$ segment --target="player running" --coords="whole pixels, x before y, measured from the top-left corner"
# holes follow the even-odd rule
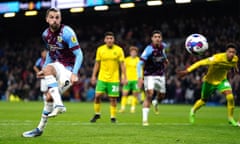
[[[227,78],[227,75],[230,70],[234,68],[238,71],[237,65],[238,61],[238,57],[236,55],[236,51],[237,47],[234,43],[230,43],[226,45],[226,52],[222,53],[219,53],[207,58],[200,60],[193,64],[185,70],[177,72],[179,76],[182,77],[193,71],[199,67],[202,66],[208,66],[208,70],[206,75],[203,77],[203,81],[201,93],[201,98],[195,102],[193,106],[190,111],[190,123],[194,123],[196,111],[200,109],[207,101],[210,96],[217,90],[219,91],[226,96],[227,103],[227,107],[228,119],[229,123],[234,126],[237,126],[237,124],[233,117],[234,107],[234,97],[232,93],[232,89],[230,84]]]
[[[165,52],[166,44],[162,42],[162,34],[159,30],[155,30],[154,32],[153,30],[151,37],[152,43],[147,46],[143,52],[140,58],[140,60],[137,67],[138,79],[138,84],[139,88],[142,87],[143,81],[144,83],[144,87],[146,95],[146,97],[143,103],[142,116],[142,118],[143,126],[147,126],[149,125],[148,120],[148,115],[151,104],[152,98],[154,94],[154,90],[157,94],[157,98],[159,102],[164,98],[166,91],[165,69],[168,60]],[[142,68],[143,70],[145,72],[142,72]]]
[[[42,79],[41,84],[41,89],[44,93],[43,100],[44,98],[44,106],[42,116],[39,124],[37,128],[33,130],[25,132],[21,135],[24,137],[34,137],[42,135],[42,134],[47,123],[48,117],[54,117],[61,113],[65,112],[66,110],[61,98],[61,94],[71,86],[75,82],[79,79],[77,75],[82,63],[83,57],[82,51],[79,45],[76,35],[72,29],[68,26],[61,24],[61,11],[55,8],[51,8],[47,10],[46,17],[46,21],[50,26],[44,31],[42,35],[43,39],[46,44],[48,51],[45,63],[42,70],[37,73],[37,77]]]
[[[41,51],[41,57],[39,57],[36,61],[34,67],[33,65],[33,69],[36,73],[40,72],[44,64],[46,59],[47,51],[48,50],[44,49]]]

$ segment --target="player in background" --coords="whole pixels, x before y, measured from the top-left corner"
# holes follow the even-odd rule
[[[228,119],[229,123],[234,126],[238,126],[233,116],[234,108],[234,97],[232,92],[232,88],[227,78],[227,75],[230,70],[234,68],[238,71],[237,65],[238,61],[238,57],[236,56],[237,50],[236,52],[237,46],[233,43],[228,43],[226,46],[226,52],[215,54],[212,56],[198,61],[193,64],[186,69],[187,70],[179,71],[178,74],[181,78],[182,77],[202,66],[208,66],[208,70],[206,74],[204,75],[203,80],[201,91],[201,98],[195,102],[193,106],[190,111],[189,117],[190,123],[194,123],[195,117],[196,112],[204,105],[205,105],[209,97],[217,90],[219,91],[226,96],[227,103],[227,107]]]
[[[164,98],[166,91],[165,68],[168,63],[168,60],[165,52],[166,44],[162,42],[162,34],[159,30],[155,30],[152,32],[151,39],[152,43],[147,46],[146,47],[141,55],[140,60],[137,66],[138,81],[138,85],[140,89],[141,88],[143,83],[144,83],[144,88],[146,95],[146,97],[143,103],[142,116],[142,118],[143,126],[147,126],[149,125],[148,121],[148,117],[149,111],[154,93],[154,90],[157,94],[157,98],[159,102]],[[142,71],[143,68],[143,73]]]
[[[96,61],[93,70],[91,81],[92,84],[96,84],[94,103],[94,109],[95,113],[94,117],[89,121],[93,123],[100,119],[100,113],[101,109],[100,107],[101,101],[101,97],[105,94],[107,94],[109,98],[110,102],[110,119],[112,123],[115,123],[116,121],[117,98],[119,97],[120,74],[119,67],[120,67],[122,75],[122,83],[126,85],[127,81],[126,72],[124,64],[124,54],[123,49],[119,46],[115,44],[115,38],[113,33],[111,32],[106,32],[104,36],[104,44],[98,47],[96,54]],[[98,79],[96,78],[98,73]]]
[[[44,49],[41,51],[41,57],[39,57],[36,61],[34,67],[33,65],[33,69],[36,73],[40,72],[44,64],[46,59],[47,51],[48,50]]]
[[[36,74],[41,71],[46,59],[47,51],[48,50],[44,49],[41,51],[41,57],[39,57],[36,61],[34,67],[33,65],[33,70],[34,70]],[[43,82],[41,82],[45,80],[41,79],[40,80],[40,84],[44,83]],[[41,95],[40,92],[39,95]]]
[[[127,100],[129,92],[132,91],[133,97],[132,101],[131,102],[131,107],[130,112],[133,113],[135,112],[135,107],[137,102],[139,91],[140,91],[137,84],[137,75],[136,71],[137,67],[137,63],[139,62],[138,52],[138,48],[135,46],[130,46],[129,50],[130,52],[130,56],[126,57],[124,61],[124,62],[126,69],[127,78],[128,82],[127,84],[123,86],[122,91],[121,103],[121,107],[119,111],[121,113],[125,111],[125,107],[127,103]]]
[[[44,101],[44,105],[42,114],[40,122],[36,129],[22,133],[22,137],[34,137],[42,135],[42,134],[47,123],[48,117],[54,117],[61,113],[65,112],[66,110],[61,98],[61,94],[66,90],[74,83],[79,79],[77,75],[82,63],[83,57],[82,51],[79,45],[76,35],[73,30],[69,26],[61,24],[61,11],[55,8],[49,8],[46,13],[46,21],[50,26],[43,32],[42,37],[47,47],[48,51],[45,63],[42,70],[37,73],[37,77],[42,79],[41,84],[41,91],[45,93],[43,97]]]

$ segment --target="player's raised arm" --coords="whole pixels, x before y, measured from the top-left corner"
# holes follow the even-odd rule
[[[210,64],[213,59],[213,57],[208,57],[210,58],[206,58],[196,62],[190,66],[186,69],[185,70],[177,71],[178,78],[179,76],[180,78],[183,77],[189,73],[202,66],[206,66]]]
[[[202,66],[207,66],[208,65],[213,61],[214,57],[208,57],[210,58],[206,58],[196,62],[189,67],[187,69],[188,72],[191,72],[198,68]]]

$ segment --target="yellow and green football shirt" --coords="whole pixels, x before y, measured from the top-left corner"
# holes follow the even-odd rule
[[[233,68],[237,68],[238,58],[239,57],[235,56],[234,57],[231,62],[227,60],[227,56],[226,53],[220,53],[212,56],[213,57],[206,58],[195,63],[186,69],[190,72],[197,68],[201,66],[208,66],[208,70],[206,75],[203,77],[203,81],[205,81],[209,83],[214,85],[218,85],[221,81],[227,78],[227,72]]]
[[[98,47],[96,57],[96,61],[99,61],[100,63],[100,67],[98,76],[98,80],[100,80],[106,82],[119,82],[119,63],[124,61],[125,55],[124,57],[124,53],[121,47],[117,45],[114,45],[110,48],[105,44]]]
[[[128,81],[137,81],[138,77],[137,76],[137,65],[139,61],[139,57],[133,57],[129,56],[127,57],[126,57],[124,61],[126,69],[126,73]]]

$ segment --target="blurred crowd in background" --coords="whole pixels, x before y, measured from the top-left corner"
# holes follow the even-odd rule
[[[238,45],[240,51],[240,17],[236,16],[221,16],[182,17],[181,17],[159,19],[157,20],[153,17],[149,17],[153,21],[143,20],[124,20],[124,18],[112,18],[100,22],[96,20],[90,24],[81,24],[81,20],[74,19],[70,21],[65,20],[63,23],[71,26],[75,31],[78,37],[79,42],[84,54],[84,59],[82,67],[79,73],[80,78],[79,82],[63,95],[63,99],[67,101],[93,101],[95,85],[91,85],[90,80],[95,59],[95,53],[98,46],[103,43],[103,34],[107,31],[112,31],[115,33],[116,41],[124,50],[127,57],[129,46],[134,45],[139,48],[139,55],[143,51],[146,45],[149,44],[151,32],[156,29],[161,30],[163,35],[163,41],[168,44],[167,53],[170,63],[166,69],[167,93],[164,103],[173,103],[190,104],[200,97],[201,81],[203,75],[206,71],[206,67],[202,67],[180,80],[176,75],[176,71],[184,69],[197,60],[208,57],[215,53],[225,51],[225,45],[229,42],[234,42]],[[21,38],[21,33],[13,34],[9,37],[0,39],[0,98],[3,100],[9,100],[19,98],[20,100],[33,101],[43,99],[40,90],[40,80],[36,79],[36,74],[33,69],[36,61],[40,56],[41,52],[45,47],[41,38],[41,31],[36,35],[24,35],[24,38]],[[209,50],[202,56],[192,56],[185,50],[184,46],[185,38],[192,33],[200,33],[207,37],[209,44]],[[237,105],[240,103],[240,74],[229,73],[229,78],[231,82]],[[225,104],[225,98],[219,93],[217,93],[208,100],[214,104]],[[33,27],[26,28],[30,31],[34,29]],[[38,25],[45,25],[40,23]]]

